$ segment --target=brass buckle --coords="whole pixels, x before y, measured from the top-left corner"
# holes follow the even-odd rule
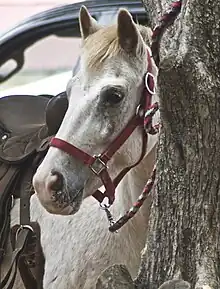
[[[99,176],[101,172],[105,169],[108,169],[108,165],[107,167],[106,163],[104,163],[100,157],[101,157],[101,154],[97,155],[99,156],[94,155],[93,158],[94,156],[95,160],[89,167],[92,171],[92,172],[98,176]]]

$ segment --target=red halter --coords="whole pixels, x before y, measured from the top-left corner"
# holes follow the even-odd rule
[[[147,134],[145,130],[146,127],[148,132],[151,127],[151,119],[149,114],[145,115],[145,112],[149,111],[150,108],[155,109],[151,106],[152,96],[155,92],[155,84],[154,77],[152,73],[152,63],[151,56],[148,50],[147,51],[148,67],[147,72],[144,78],[144,82],[143,96],[135,114],[131,119],[126,126],[122,131],[114,140],[108,147],[104,152],[97,156],[92,156],[71,144],[61,139],[55,137],[50,141],[50,146],[58,148],[63,151],[70,155],[79,160],[87,166],[101,179],[103,184],[105,188],[105,192],[103,194],[99,189],[93,193],[93,197],[101,203],[107,197],[109,201],[109,206],[113,203],[115,199],[115,189],[122,179],[128,172],[132,168],[136,166],[140,163],[144,156],[146,152],[147,140]],[[129,137],[132,133],[138,126],[143,127],[143,139],[141,155],[139,159],[136,163],[131,166],[124,168],[117,176],[113,181],[109,175],[107,163],[112,157],[119,149]],[[145,101],[145,107],[141,106],[143,101]]]

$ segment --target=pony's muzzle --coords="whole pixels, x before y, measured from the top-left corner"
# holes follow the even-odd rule
[[[63,175],[59,172],[52,170],[51,173],[46,176],[42,176],[40,172],[37,171],[33,178],[33,186],[36,193],[41,203],[45,208],[48,212],[55,214],[61,214],[66,215],[71,214],[72,208],[69,204],[69,199],[68,195],[64,192],[63,191],[64,183],[64,179]]]

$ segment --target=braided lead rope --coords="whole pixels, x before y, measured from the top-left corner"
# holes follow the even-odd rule
[[[156,102],[152,105],[151,105],[145,113],[144,118],[144,126],[145,132],[153,135],[159,132],[159,124],[152,126],[152,120],[155,113],[159,110],[159,106],[158,102]]]
[[[112,232],[116,232],[135,215],[143,204],[145,200],[149,195],[154,184],[156,172],[156,166],[155,164],[151,177],[148,181],[143,190],[136,203],[120,218],[115,222],[111,213],[108,207],[103,208],[106,213],[108,221],[109,221],[109,231]],[[152,134],[156,134],[159,130],[159,124],[152,126],[152,121],[153,117],[159,108],[158,104],[157,102],[152,105],[149,108],[145,113],[144,120],[144,126],[146,133]]]
[[[183,0],[179,0],[172,3],[168,11],[159,19],[159,22],[156,26],[153,31],[152,40],[151,51],[152,49],[152,55],[157,66],[159,66],[160,61],[159,52],[160,46],[160,42],[165,30],[171,25],[172,25],[175,20],[180,12],[181,11],[182,1]]]
[[[115,232],[119,229],[133,217],[139,210],[148,196],[149,196],[152,188],[154,184],[156,173],[156,164],[153,170],[151,177],[147,182],[142,192],[137,201],[130,209],[130,210],[125,213],[117,222],[113,223],[110,224],[109,229],[110,232]]]

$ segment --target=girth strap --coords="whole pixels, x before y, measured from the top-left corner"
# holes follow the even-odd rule
[[[13,287],[17,273],[17,269],[19,260],[19,258],[24,250],[28,237],[29,232],[30,234],[30,230],[27,228],[20,228],[22,229],[18,231],[16,235],[16,244],[14,249],[12,253],[9,267],[8,271],[6,275],[1,283],[1,289],[4,288],[10,289],[13,288]],[[6,286],[9,281],[9,283],[7,287],[4,286]],[[38,289],[35,287],[33,287],[33,289]],[[10,278],[11,276],[11,280]]]
[[[12,185],[16,185],[15,184],[18,178],[19,174],[20,171],[18,166],[11,166],[5,165],[5,172],[3,176],[1,176],[0,199],[0,265],[3,261],[4,256],[5,252],[5,248],[8,240],[8,237],[10,229],[10,212],[12,204],[13,199],[12,195],[10,198],[8,191],[13,190]]]
[[[18,166],[10,166],[1,181],[1,193],[7,197],[8,208],[5,217],[4,226],[7,226],[7,232],[2,231],[5,235],[1,236],[1,241],[5,244],[1,244],[2,248],[2,255],[1,264],[3,261],[3,256],[5,262],[9,263],[8,271],[3,280],[0,280],[0,289],[9,289],[13,288],[17,273],[18,268],[19,269],[21,277],[24,283],[26,289],[42,289],[42,282],[44,270],[44,258],[40,243],[40,228],[38,224],[34,222],[30,222],[30,206],[31,188],[30,181],[34,172],[35,168],[33,165],[33,160],[28,161],[22,173],[22,167]],[[10,228],[10,224],[11,196],[14,191],[14,187],[20,191],[20,225],[16,225],[11,228],[11,233],[12,253],[7,255],[3,255],[5,246],[8,239]]]
[[[29,233],[23,250],[19,257],[18,267],[19,269],[20,275],[24,284],[26,289],[43,289],[43,283],[44,263],[44,259],[42,249],[40,243],[40,228],[39,224],[35,222],[31,222],[29,226],[25,226],[15,225],[11,231],[11,235],[12,247],[15,248],[17,241],[17,237],[16,237],[20,230],[29,229]]]
[[[39,289],[43,288],[42,281],[43,281],[44,265],[44,258],[42,250],[40,241],[40,237],[41,233],[39,224],[36,222],[30,222],[30,198],[33,192],[32,185],[31,187],[30,181],[40,160],[41,160],[40,155],[37,155],[34,160],[35,161],[30,162],[29,167],[22,179],[20,190],[20,226],[30,226],[33,231],[28,238],[27,244],[23,253],[20,257],[18,265],[21,277],[24,283],[26,289],[32,289],[34,286]],[[17,230],[19,227],[17,224],[13,229]]]

